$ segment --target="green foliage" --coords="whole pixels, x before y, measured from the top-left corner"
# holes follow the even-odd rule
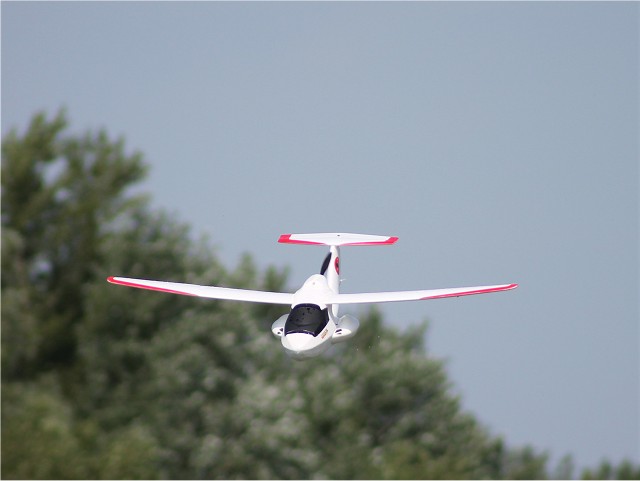
[[[107,434],[100,431],[90,419],[80,422],[75,418],[73,406],[61,393],[58,383],[50,376],[46,376],[37,383],[3,383],[2,416],[2,476],[20,479],[90,479],[94,478],[115,479],[127,478],[134,479],[152,479],[156,477],[155,461],[158,447],[154,439],[145,427],[133,424]]]
[[[609,461],[603,460],[599,466],[595,469],[585,469],[582,474],[582,479],[589,480],[599,479],[600,480],[636,480],[640,479],[640,466],[634,464],[628,460],[624,460],[617,466],[612,465]]]
[[[140,154],[126,155],[123,141],[111,142],[104,131],[79,137],[64,137],[62,133],[68,124],[62,111],[49,122],[43,113],[35,116],[27,132],[20,138],[13,130],[2,143],[2,223],[3,247],[2,258],[3,322],[3,379],[37,375],[40,371],[74,364],[77,345],[74,328],[83,318],[84,285],[93,279],[102,262],[101,240],[104,228],[132,201],[122,195],[125,188],[142,178],[145,172]],[[21,312],[31,311],[27,324],[23,324]]]
[[[53,383],[42,380],[39,385],[14,383],[2,385],[2,464],[3,478],[8,476],[23,479],[36,479],[49,478],[58,479],[83,477],[86,473],[73,462],[74,456],[81,448],[79,441],[74,432],[72,407],[60,394]]]
[[[286,290],[287,271],[269,267],[262,274],[248,254],[229,272],[217,261],[206,241],[193,242],[187,227],[163,213],[151,210],[144,197],[132,195],[132,187],[144,177],[146,167],[139,153],[127,154],[122,140],[110,140],[105,132],[69,135],[64,111],[51,119],[37,114],[23,136],[11,131],[2,145],[2,477],[25,479],[96,479],[253,478],[422,479],[426,478],[545,479],[547,457],[528,448],[509,449],[461,408],[460,399],[453,394],[442,363],[428,355],[423,342],[426,324],[401,333],[386,326],[376,309],[362,313],[360,333],[350,342],[336,346],[316,363],[289,360],[268,328],[287,309],[277,306],[205,300],[117,287],[104,282],[108,275],[124,275],[268,290]],[[626,465],[585,473],[585,477],[637,476],[637,467]],[[568,460],[558,472],[571,472]]]

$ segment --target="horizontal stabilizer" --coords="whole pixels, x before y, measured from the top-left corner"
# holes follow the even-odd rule
[[[182,295],[192,296],[216,299],[243,301],[277,304],[291,305],[293,301],[293,294],[285,293],[251,290],[229,288],[188,284],[182,283],[115,277],[108,277],[108,282],[115,284],[138,288]]]
[[[277,242],[292,244],[315,245],[340,246],[357,246],[380,245],[391,245],[398,241],[398,237],[374,235],[345,233],[313,233],[309,234],[282,234]]]

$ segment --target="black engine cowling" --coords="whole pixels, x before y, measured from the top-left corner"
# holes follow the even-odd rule
[[[288,316],[284,326],[284,334],[297,333],[305,333],[313,335],[314,337],[321,333],[328,323],[329,319],[328,308],[320,309],[320,307],[314,304],[299,304],[292,309]]]

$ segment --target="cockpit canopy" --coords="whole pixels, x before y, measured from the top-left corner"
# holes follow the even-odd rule
[[[316,304],[299,304],[292,309],[285,323],[284,330],[285,335],[292,333],[305,333],[313,335],[314,337],[321,333],[328,323],[329,317],[327,308],[321,309]]]

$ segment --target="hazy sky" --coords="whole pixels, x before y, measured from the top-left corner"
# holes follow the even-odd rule
[[[104,127],[114,136],[124,135],[130,151],[141,149],[152,168],[144,188],[153,194],[153,203],[192,225],[196,234],[208,233],[225,265],[234,266],[244,250],[254,254],[259,265],[291,266],[291,290],[320,268],[324,248],[276,244],[281,233],[335,231],[396,235],[401,239],[394,247],[344,248],[341,261],[344,292],[448,287],[518,282],[521,288],[505,293],[434,301],[383,305],[386,321],[402,328],[429,318],[428,350],[443,360],[464,406],[511,446],[527,444],[552,452],[554,460],[570,452],[580,466],[627,457],[640,463],[639,268],[639,3],[554,3],[208,3],[26,3],[2,2],[2,134],[14,126],[23,130],[36,110],[53,113],[65,106],[75,132]]]

